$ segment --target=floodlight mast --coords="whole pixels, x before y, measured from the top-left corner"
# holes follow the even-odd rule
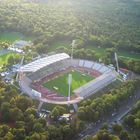
[[[115,58],[117,70],[118,73],[119,71],[118,58],[116,51],[115,53]]]
[[[71,94],[71,90],[72,78],[72,74],[69,74],[68,77],[68,83],[69,87],[68,94],[68,101],[70,101],[70,97],[71,95],[70,92]]]
[[[75,46],[75,40],[73,40],[71,46],[71,59],[73,59],[73,49]]]
[[[19,81],[19,77],[20,69],[17,73],[16,78],[17,83]],[[24,57],[24,55],[21,60],[20,65],[21,67],[23,65]]]

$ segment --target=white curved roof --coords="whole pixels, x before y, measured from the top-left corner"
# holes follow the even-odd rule
[[[67,54],[65,53],[61,53],[57,54],[49,56],[42,58],[39,59],[23,66],[20,68],[20,71],[25,72],[33,72],[37,71],[42,68],[56,62],[66,59],[67,59],[71,57]]]

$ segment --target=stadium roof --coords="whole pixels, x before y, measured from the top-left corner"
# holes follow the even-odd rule
[[[70,58],[70,56],[68,54],[64,53],[61,53],[53,55],[38,59],[38,60],[32,62],[21,67],[19,71],[26,72],[33,72],[37,71],[42,68],[56,62],[66,59]]]

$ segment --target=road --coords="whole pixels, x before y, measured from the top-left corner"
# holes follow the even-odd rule
[[[105,117],[102,121],[95,124],[92,124],[88,126],[85,130],[80,133],[80,136],[78,136],[74,139],[76,140],[80,140],[86,136],[87,135],[92,135],[96,134],[97,131],[102,127],[104,123],[106,123],[110,125],[115,122],[122,122],[123,117],[128,113],[129,113],[129,112],[137,101],[139,98],[140,100],[140,89],[136,91],[134,96],[132,96],[128,99],[130,100],[124,101],[126,102],[122,105],[121,106],[119,109],[120,110],[117,110],[114,114],[116,115],[111,116],[111,115],[107,118],[105,120]]]

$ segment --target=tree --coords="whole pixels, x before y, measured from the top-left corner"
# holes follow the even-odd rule
[[[63,140],[71,140],[72,136],[74,135],[73,131],[70,126],[71,125],[66,125],[64,126],[63,127],[62,133],[63,135]]]
[[[40,54],[46,53],[48,49],[48,46],[46,46],[42,44],[38,44],[36,47],[37,52]]]
[[[3,138],[3,140],[14,140],[14,135],[10,132],[8,132]]]
[[[82,140],[93,140],[93,137],[89,135],[87,136]]]
[[[85,123],[82,121],[80,120],[76,122],[76,129],[78,132],[82,131],[85,127]]]
[[[63,134],[61,133],[61,129],[59,128],[54,127],[56,126],[51,125],[49,126],[48,126],[49,140],[57,140],[55,139],[59,140],[63,140]]]
[[[118,124],[113,124],[112,129],[113,127],[113,132],[117,134],[121,134],[119,133],[121,132],[123,128],[122,129],[122,125]]]
[[[33,127],[33,131],[37,132],[38,133],[42,132],[43,130],[42,124],[38,122],[34,124]]]
[[[121,131],[120,135],[120,139],[123,140],[130,140],[129,136],[127,132],[128,131],[123,131],[125,130]]]
[[[106,130],[100,130],[94,137],[93,135],[93,140],[121,140],[116,136],[111,134]]]
[[[2,113],[9,112],[10,108],[10,104],[7,102],[3,102],[1,105],[0,109]]]
[[[10,120],[10,104],[7,102],[3,102],[1,106],[2,120],[6,122],[9,122]]]
[[[15,63],[13,55],[10,55],[7,60],[8,65],[13,65]]]
[[[13,132],[14,138],[14,140],[20,140],[18,139],[23,140],[24,140],[26,136],[25,131],[26,130],[22,128],[18,129],[14,128],[12,134]]]
[[[15,101],[17,107],[23,111],[24,112],[27,108],[32,106],[33,103],[32,100],[24,96],[18,96]]]
[[[21,128],[25,129],[25,122],[23,121],[16,121],[15,126],[17,129]]]
[[[57,120],[59,117],[60,116],[59,111],[57,108],[54,108],[51,113],[51,117],[55,120]]]
[[[27,108],[24,114],[27,115],[27,116],[33,114],[31,115],[37,116],[37,112],[35,108]]]
[[[104,123],[101,129],[102,129],[105,130],[103,129],[108,130],[109,127],[107,123]]]
[[[4,137],[8,132],[9,131],[9,127],[6,125],[1,125],[0,128],[0,137]]]
[[[47,126],[46,125],[46,119],[44,118],[40,118],[36,121],[39,122],[41,124],[42,124],[43,127]]]
[[[13,121],[18,121],[23,120],[23,114],[21,110],[15,107],[16,108],[10,109],[10,119]]]
[[[55,106],[57,107],[54,107],[51,113],[52,119],[53,117],[55,121],[56,120],[67,111],[66,110],[65,108],[60,106]]]
[[[133,115],[129,115],[124,119],[124,123],[130,128],[134,129],[135,124],[134,119],[135,121],[135,116]]]
[[[39,134],[35,132],[36,133],[34,133],[30,136],[28,140],[41,140],[41,138]]]

